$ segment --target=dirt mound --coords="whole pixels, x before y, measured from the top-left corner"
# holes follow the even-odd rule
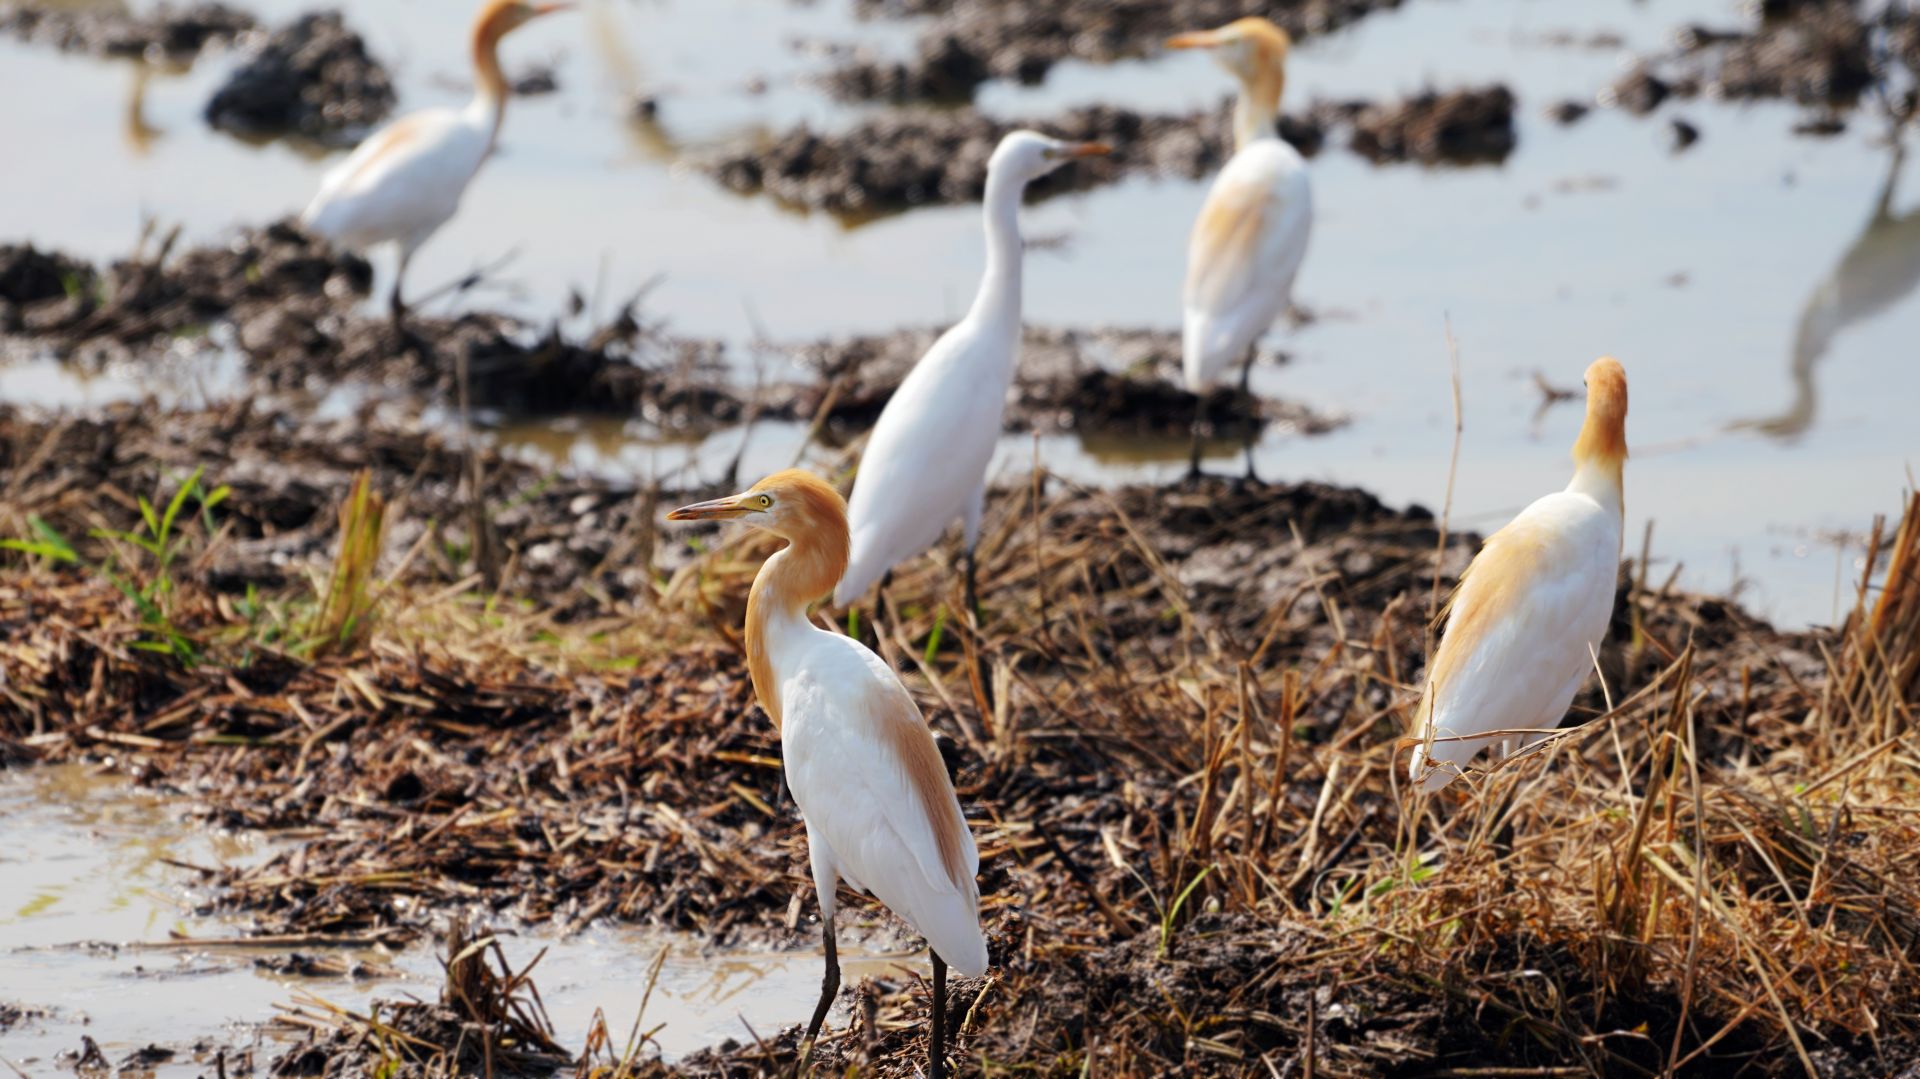
[[[724,149],[697,164],[730,189],[744,193],[763,191],[788,204],[840,213],[885,211],[923,204],[977,201],[984,192],[987,163],[1001,137],[1024,126],[1072,141],[1106,141],[1114,150],[1112,157],[1080,159],[1030,185],[1031,198],[1090,187],[1133,171],[1165,172],[1195,177],[1224,159],[1231,143],[1222,124],[1212,115],[1188,117],[1153,116],[1099,105],[1033,123],[997,120],[964,111],[886,114],[864,121],[850,130],[829,134],[801,126],[762,145]]]
[[[306,14],[269,35],[253,34],[247,40],[249,55],[210,99],[203,113],[212,126],[250,139],[295,134],[328,143],[347,143],[386,117],[397,99],[388,73],[368,52],[362,38],[348,27],[339,11]]]
[[[1644,58],[1603,93],[1602,100],[1637,113],[1650,112],[1670,97],[1687,98],[1703,93],[1729,100],[1783,99],[1829,112],[1854,107],[1876,86],[1905,101],[1895,109],[1913,112],[1913,91],[1890,78],[1896,63],[1913,75],[1920,74],[1920,13],[1897,4],[1877,10],[1851,0],[1799,0],[1755,5],[1753,22],[1733,29],[1691,24],[1677,32],[1672,50]],[[1802,122],[1795,130],[1817,131],[1822,125]],[[1876,38],[1885,41],[1885,56],[1877,55]]]
[[[1300,38],[1328,32],[1378,10],[1397,7],[1400,0],[1288,0],[1284,3],[1254,6],[1242,0],[1072,0],[1049,4],[1007,3],[1002,0],[860,0],[859,10],[870,17],[935,17],[919,37],[913,56],[903,60],[885,60],[859,52],[827,76],[828,85],[842,96],[863,99],[920,100],[965,100],[990,77],[1038,83],[1057,61],[1071,59],[1103,62],[1152,54],[1174,33],[1217,26],[1258,10]]]
[[[1352,149],[1372,160],[1469,163],[1503,161],[1514,149],[1516,138],[1513,120],[1515,97],[1504,85],[1440,92],[1430,90],[1391,105],[1369,105],[1353,118]]]
[[[1119,107],[1094,105],[1036,121],[1006,121],[983,116],[971,110],[894,112],[870,118],[843,132],[818,132],[804,125],[758,144],[723,148],[694,162],[728,188],[744,193],[765,192],[791,205],[846,214],[883,212],[922,204],[976,201],[983,194],[987,163],[996,144],[1009,131],[1026,127],[1071,140],[1105,142],[1114,150],[1108,157],[1081,159],[1031,185],[1032,197],[1088,188],[1140,173],[1196,179],[1210,174],[1233,153],[1229,108],[1185,115],[1146,114]],[[1352,126],[1351,147],[1374,161],[1500,162],[1514,148],[1513,96],[1503,85],[1488,88],[1425,93],[1399,103],[1315,102],[1304,112],[1286,114],[1278,123],[1278,133],[1305,156],[1313,156],[1343,127]]]
[[[226,243],[174,252],[172,240],[103,269],[28,247],[0,247],[0,331],[26,335],[87,368],[153,357],[165,340],[203,335],[215,321],[229,322],[250,374],[272,389],[324,388],[353,379],[453,402],[458,362],[469,366],[471,404],[515,415],[578,412],[631,414],[665,430],[706,430],[739,420],[745,407],[732,390],[719,343],[675,337],[642,322],[632,302],[576,337],[562,332],[557,323],[540,329],[498,313],[470,312],[444,319],[414,316],[403,331],[361,312],[373,275],[363,258],[330,247],[289,221],[237,233]]]
[[[190,60],[206,47],[230,43],[255,25],[251,15],[221,3],[201,3],[179,9],[163,3],[141,15],[117,6],[68,5],[0,0],[0,31],[30,43],[47,45],[61,50],[117,57],[138,57],[159,62],[180,62]]]
[[[1181,383],[1178,334],[1166,331],[1118,329],[1083,331],[1028,327],[1025,333],[1005,420],[1007,431],[1076,432],[1176,438],[1187,436],[1195,402]],[[871,427],[908,371],[938,337],[937,330],[922,328],[883,335],[822,341],[794,349],[796,360],[820,373],[819,382],[801,388],[786,409],[796,418],[810,419],[832,398],[826,413],[829,437],[845,440]],[[1217,434],[1238,436],[1272,421],[1289,424],[1304,433],[1324,433],[1341,422],[1287,401],[1257,399],[1239,392],[1238,387],[1219,387],[1208,398],[1208,417]]]

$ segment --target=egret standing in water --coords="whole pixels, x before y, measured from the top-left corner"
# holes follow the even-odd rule
[[[498,44],[503,36],[540,16],[571,7],[569,3],[528,3],[523,0],[486,0],[471,28],[471,46],[476,86],[473,99],[464,109],[434,108],[408,114],[374,133],[324,176],[319,191],[300,216],[303,225],[334,243],[359,250],[391,242],[399,254],[389,303],[396,326],[405,313],[401,287],[411,255],[455,214],[465,189],[494,146],[502,123],[509,90],[498,61]]]
[[[1409,776],[1429,793],[1447,786],[1482,749],[1499,743],[1513,750],[1560,723],[1601,648],[1613,611],[1622,539],[1627,384],[1622,366],[1613,358],[1600,358],[1586,371],[1587,409],[1584,424],[1572,451],[1576,472],[1565,490],[1539,498],[1485,542],[1452,595],[1444,635],[1426,674]]]
[[[985,189],[986,270],[976,298],[965,317],[942,335],[916,364],[884,408],[863,453],[850,498],[852,559],[833,596],[840,607],[859,598],[895,565],[929,548],[958,517],[963,523],[967,607],[976,608],[974,557],[989,465],[1002,430],[1003,415],[1020,344],[1023,248],[1017,215],[1026,185],[1075,158],[1108,153],[1108,147],[1095,143],[1068,143],[1029,131],[1016,131],[1005,136],[990,159]]]
[[[1242,84],[1234,113],[1235,152],[1216,179],[1191,233],[1184,295],[1183,366],[1187,389],[1196,395],[1189,476],[1199,476],[1207,395],[1233,359],[1244,357],[1240,386],[1246,391],[1259,338],[1289,306],[1293,281],[1305,254],[1312,220],[1311,192],[1306,165],[1296,150],[1280,138],[1276,127],[1290,41],[1286,32],[1262,17],[1246,17],[1215,30],[1177,35],[1166,43],[1172,49],[1204,48]],[[1248,476],[1253,476],[1252,436],[1246,444]]]
[[[808,605],[831,592],[848,565],[849,529],[844,501],[832,487],[808,472],[790,469],[768,477],[741,494],[672,510],[669,520],[741,519],[788,541],[759,570],[749,594],[744,634],[755,697],[776,725],[788,788],[803,815],[821,915],[826,964],[822,993],[804,1039],[811,1045],[840,986],[834,927],[836,881],[840,879],[873,894],[926,938],[932,955],[933,991],[929,1071],[936,1079],[944,1074],[945,985],[948,964],[965,976],[983,974],[989,961],[978,917],[978,854],[936,743],[916,705],[892,669],[862,643],[813,624]]]

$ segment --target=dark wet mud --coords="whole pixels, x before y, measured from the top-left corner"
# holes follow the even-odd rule
[[[1869,100],[1896,116],[1912,116],[1916,106],[1913,78],[1920,73],[1920,15],[1904,5],[1870,5],[1848,0],[1796,0],[1750,5],[1747,25],[1692,25],[1681,28],[1670,51],[1643,59],[1608,89],[1603,100],[1637,113],[1648,113],[1670,98],[1691,98],[1702,95],[1729,100],[1782,99],[1818,110],[1824,124],[1803,123],[1795,131],[1820,135],[1824,126],[1840,123],[1835,113]]]
[[[940,554],[897,575],[892,599],[901,614],[875,643],[905,671],[933,725],[951,740],[958,787],[979,832],[994,978],[954,987],[956,1053],[1068,1070],[1091,1058],[1117,1074],[1240,1074],[1312,1053],[1328,1074],[1407,1073],[1452,1066],[1539,1067],[1576,1059],[1594,1031],[1645,1025],[1653,1038],[1607,1050],[1599,1062],[1644,1067],[1678,1022],[1678,969],[1615,957],[1592,931],[1591,882],[1567,883],[1558,847],[1473,847],[1471,802],[1436,820],[1447,865],[1430,883],[1390,890],[1401,811],[1381,752],[1399,732],[1397,707],[1422,661],[1428,597],[1452,582],[1474,545],[1417,507],[1399,511],[1351,488],[1228,482],[1094,492],[1042,478],[992,493],[982,545],[983,625],[948,624],[942,649],[930,624],[954,584]],[[131,646],[145,631],[110,583],[74,570],[0,576],[0,647],[16,660],[10,690],[26,707],[0,723],[0,740],[39,760],[108,754],[139,783],[188,798],[212,824],[240,828],[322,827],[305,843],[210,879],[215,904],[251,913],[261,932],[376,935],[429,948],[448,912],[573,929],[603,917],[696,931],[719,943],[806,947],[813,938],[802,830],[779,790],[776,735],[756,708],[735,639],[745,585],[767,544],[712,529],[663,532],[663,506],[707,491],[636,493],[585,480],[563,489],[506,462],[488,462],[507,564],[503,596],[492,630],[461,622],[464,603],[428,599],[476,572],[455,529],[420,543],[417,523],[387,538],[388,552],[435,551],[394,570],[406,596],[372,647],[312,658],[233,639],[244,581],[190,569],[176,586],[178,628],[207,643],[202,663],[189,669]],[[1645,588],[1628,572],[1604,671],[1616,695],[1648,690],[1646,714],[1558,759],[1514,834],[1552,836],[1589,857],[1617,850],[1632,828],[1590,811],[1623,741],[1637,760],[1681,653],[1690,649],[1702,769],[1714,778],[1715,864],[1734,872],[1743,830],[1786,858],[1798,826],[1737,775],[1805,754],[1804,696],[1826,679],[1830,634],[1780,634],[1722,601]],[[395,496],[395,523],[461,518],[444,496],[466,473],[457,455],[405,448],[424,437],[377,427],[290,437],[300,424],[127,412],[111,432],[3,413],[4,527],[25,514],[130,526],[135,512],[112,492],[147,492],[192,459],[234,490],[220,509],[228,545],[328,517],[339,491],[314,458],[351,453]],[[823,1068],[909,1075],[924,1047],[924,987],[868,983],[852,1031],[820,1047]],[[500,1011],[447,996],[387,1016],[422,1042],[458,1050],[461,1029],[529,1047]],[[353,1075],[379,1043],[349,1022],[276,1055],[275,1074]],[[1713,1061],[1791,1059],[1778,1028],[1715,997],[1690,1006],[1711,1028],[1732,1024]],[[1864,992],[1887,1006],[1889,954],[1873,919],[1836,923],[1867,971],[1856,990],[1802,1020],[1829,1025]],[[688,1057],[685,1073],[745,1075],[794,1057],[792,1028]],[[1833,887],[1850,896],[1900,844],[1899,821],[1851,825]],[[1833,1025],[1822,1048],[1843,1075],[1871,1071],[1891,1058]],[[983,714],[964,680],[968,653],[983,655],[1003,704]],[[1581,1007],[1546,1011],[1506,974],[1532,970]],[[1742,952],[1728,940],[1703,955],[1702,977],[1739,978]],[[1506,1040],[1484,1021],[1490,1009],[1537,1035]],[[1576,716],[1605,709],[1597,687],[1582,694]],[[628,538],[626,550],[591,549],[596,533]],[[1741,869],[1756,890],[1774,875],[1759,862]],[[1902,899],[1886,916],[1903,926],[1920,918]],[[290,559],[329,557],[321,535]],[[1166,922],[1161,913],[1191,883],[1188,905]],[[596,650],[601,660],[557,662],[570,649]],[[1235,707],[1266,718],[1237,732]],[[565,568],[537,572],[545,546]]]
[[[1132,174],[1198,179],[1213,172],[1233,153],[1229,108],[1185,115],[1154,115],[1112,106],[1093,106],[1026,121],[998,120],[967,110],[894,112],[871,118],[845,131],[821,132],[802,126],[758,144],[723,148],[695,162],[728,188],[744,193],[763,192],[794,206],[846,214],[885,212],[922,204],[976,202],[984,191],[987,163],[996,144],[1007,132],[1026,127],[1069,140],[1106,142],[1114,151],[1106,157],[1082,159],[1032,184],[1031,197],[1092,188]],[[1515,147],[1513,94],[1502,86],[1441,92],[1429,91],[1395,103],[1315,102],[1305,112],[1285,114],[1277,126],[1281,136],[1307,157],[1338,141],[1371,160],[1469,164],[1502,161]]]
[[[1076,331],[1029,327],[1025,333],[1005,421],[1007,431],[1051,433],[1072,432],[1176,438],[1187,435],[1195,401],[1182,384],[1179,335],[1165,331],[1112,329]],[[824,414],[829,436],[843,441],[870,428],[909,369],[938,337],[937,329],[900,330],[886,335],[823,341],[794,350],[798,361],[819,373],[819,382],[796,397],[789,407],[801,418]],[[1207,414],[1216,434],[1242,436],[1272,422],[1312,435],[1334,430],[1342,421],[1288,401],[1256,399],[1231,385],[1216,388],[1208,395]],[[1269,355],[1259,362],[1279,362]]]
[[[581,414],[630,416],[662,434],[699,435],[756,417],[825,423],[824,437],[841,442],[870,425],[902,378],[938,335],[934,330],[901,331],[879,337],[819,342],[785,349],[817,377],[746,387],[733,372],[738,366],[719,342],[676,336],[651,317],[636,298],[594,325],[575,319],[534,326],[501,314],[471,310],[449,319],[414,315],[401,327],[364,311],[372,272],[363,259],[333,250],[288,223],[237,233],[227,244],[175,252],[170,238],[151,238],[136,254],[102,268],[26,245],[0,246],[0,331],[27,351],[47,351],[88,371],[146,361],[183,342],[235,349],[244,360],[249,381],[262,390],[314,395],[357,384],[371,397],[455,406],[463,367],[470,406],[511,417]],[[1112,330],[1037,330],[1029,332],[1007,414],[1007,430],[1169,436],[1185,434],[1194,400],[1180,384],[1178,336],[1163,332]],[[1229,385],[1210,394],[1207,413],[1215,433],[1241,435],[1272,421],[1310,435],[1333,429],[1340,421],[1283,400],[1255,400]]]
[[[389,73],[368,51],[362,37],[347,26],[337,10],[306,14],[268,34],[255,31],[242,39],[245,57],[207,103],[204,116],[212,126],[249,139],[297,134],[322,143],[350,143],[387,117],[397,99]]]
[[[1102,62],[1154,54],[1173,33],[1215,27],[1252,12],[1265,15],[1299,38],[1332,31],[1376,11],[1397,7],[1400,0],[1299,0],[1253,7],[1240,0],[1072,0],[1044,5],[1011,4],[990,0],[860,0],[859,10],[873,17],[931,17],[909,57],[901,59],[856,55],[827,76],[827,84],[842,97],[865,100],[967,100],[981,83],[994,78],[1036,83],[1059,61],[1073,59]]]
[[[1368,106],[1353,117],[1352,150],[1374,161],[1415,161],[1423,163],[1501,163],[1517,144],[1513,120],[1516,102],[1513,93],[1504,86],[1446,92],[1427,91],[1393,104]]]
[[[243,10],[220,3],[201,3],[184,6],[161,5],[136,12],[117,5],[77,5],[0,0],[0,32],[28,43],[101,56],[144,59],[152,62],[186,63],[206,48],[228,45],[255,26],[254,18]]]

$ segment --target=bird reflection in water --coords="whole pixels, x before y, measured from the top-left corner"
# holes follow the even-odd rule
[[[1815,289],[1804,307],[1795,334],[1789,372],[1794,396],[1788,407],[1777,415],[1741,420],[1732,425],[1735,429],[1756,430],[1776,439],[1795,440],[1812,426],[1817,410],[1816,367],[1837,336],[1851,326],[1870,319],[1912,293],[1920,283],[1920,206],[1896,216],[1892,205],[1904,159],[1904,146],[1897,136],[1892,143],[1888,172],[1865,228],[1827,278]]]

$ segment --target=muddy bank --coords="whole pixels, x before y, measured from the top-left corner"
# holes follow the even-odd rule
[[[1441,93],[1432,89],[1395,103],[1368,105],[1352,117],[1351,149],[1375,162],[1412,161],[1424,163],[1500,163],[1517,145],[1514,124],[1515,96],[1503,85]]]
[[[1069,140],[1106,142],[1114,152],[1103,158],[1080,159],[1032,184],[1033,197],[1095,187],[1134,173],[1196,179],[1212,174],[1233,152],[1229,108],[1184,115],[1149,115],[1118,107],[1091,106],[1032,121],[1000,121],[969,110],[891,113],[868,119],[843,132],[817,132],[804,125],[756,145],[724,148],[694,162],[725,186],[741,193],[763,192],[794,206],[846,214],[878,213],[923,204],[977,201],[984,190],[986,165],[996,144],[1008,131],[1028,127]],[[1279,135],[1309,157],[1345,133],[1348,147],[1376,162],[1469,163],[1502,161],[1514,148],[1513,95],[1502,85],[1483,88],[1425,92],[1395,103],[1318,102],[1280,119]]]
[[[894,18],[931,16],[909,57],[895,60],[858,51],[826,76],[827,85],[839,96],[859,100],[967,100],[980,84],[994,77],[1036,84],[1059,60],[1074,59],[1101,63],[1158,53],[1167,37],[1179,32],[1216,27],[1250,12],[1242,0],[1176,0],[1172,2],[1073,0],[1042,5],[981,0],[863,0],[857,6],[864,16]],[[1259,9],[1298,39],[1339,29],[1377,10],[1396,8],[1400,0],[1291,0]]]
[[[295,134],[325,143],[350,144],[389,114],[397,100],[390,75],[336,10],[306,14],[268,34],[255,30],[241,39],[246,56],[208,102],[203,112],[209,125],[246,138],[259,139]]]
[[[557,321],[542,327],[490,312],[466,312],[450,319],[413,315],[403,329],[363,312],[373,274],[364,259],[334,249],[285,222],[237,233],[225,244],[174,252],[171,237],[103,268],[20,245],[0,246],[0,331],[90,369],[152,357],[167,341],[203,339],[217,322],[233,326],[229,344],[244,356],[250,375],[272,389],[322,392],[349,380],[449,403],[457,400],[457,370],[466,364],[472,405],[513,414],[576,412],[631,414],[665,431],[700,431],[738,421],[745,406],[730,389],[718,343],[672,336],[643,321],[636,302],[625,304],[602,323],[567,331]]]
[[[1889,1027],[1911,998],[1898,954],[1920,911],[1876,881],[1912,849],[1908,818],[1863,814],[1829,825],[1826,803],[1778,802],[1775,783],[1854,759],[1851,712],[1808,725],[1837,637],[1778,633],[1727,603],[1623,583],[1607,682],[1628,713],[1566,743],[1512,808],[1509,831],[1488,841],[1474,795],[1454,791],[1425,822],[1411,879],[1390,750],[1421,667],[1429,597],[1464,565],[1473,537],[1451,536],[1435,576],[1436,521],[1347,488],[1227,483],[1090,492],[1048,480],[992,493],[981,547],[985,619],[977,633],[952,620],[934,645],[934,613],[956,587],[943,555],[904,567],[893,585],[899,617],[875,643],[899,664],[935,728],[952,740],[958,788],[980,840],[993,980],[959,982],[952,996],[957,1057],[1134,1075],[1299,1070],[1306,1051],[1327,1071],[1409,1073],[1465,1065],[1658,1067],[1683,1009],[1721,1037],[1704,1059],[1787,1064],[1795,1051],[1777,1023],[1741,1004],[1751,971],[1731,936],[1688,931],[1684,904],[1661,901],[1648,868],[1596,897],[1587,868],[1701,839],[1717,890],[1743,895],[1736,924],[1804,926],[1792,896],[1768,890],[1782,861],[1801,874],[1822,858],[1836,908],[1878,900],[1879,919],[1835,918],[1779,956],[1782,997],[1838,1069],[1883,1069],[1911,1031],[1880,1029],[1879,1050],[1850,1026],[1867,1006]],[[765,543],[689,528],[628,556],[652,591],[576,611],[577,631],[538,617],[557,590],[503,605],[493,630],[458,615],[481,597],[390,616],[368,647],[312,660],[227,645],[191,671],[139,650],[119,591],[89,575],[0,568],[0,639],[27,711],[0,721],[0,737],[41,758],[108,753],[138,781],[197,801],[210,820],[231,827],[323,826],[310,842],[214,880],[219,904],[255,913],[261,931],[425,936],[452,910],[573,928],[603,916],[690,929],[726,941],[807,948],[814,938],[801,826],[779,792],[776,738],[755,707],[732,629]],[[911,1075],[927,1020],[924,987],[883,982],[865,986],[854,1032],[821,1046],[827,1070]],[[1666,798],[1656,736],[1670,699],[1693,701],[1704,791]],[[742,1076],[793,1059],[792,1028],[690,1057],[681,1071]],[[370,1043],[350,1025],[279,1055],[283,1074],[349,1074]],[[182,622],[214,643],[238,618],[187,578]],[[76,491],[138,487],[139,473],[118,484],[9,490],[11,512],[59,512]],[[435,1045],[474,1024],[443,1000],[404,1020]],[[983,712],[965,682],[969,651],[982,656],[1001,703]],[[1624,951],[1603,919],[1611,901],[1651,935]],[[529,515],[551,529],[577,514],[572,500],[532,497]],[[1900,776],[1853,764],[1855,790],[1883,799]],[[1811,971],[1844,948],[1853,978],[1821,987]],[[1792,804],[1845,835],[1838,844],[1805,837]],[[1680,1001],[1684,970],[1734,991]],[[464,566],[409,568],[421,597]],[[843,892],[850,925],[882,916],[866,898]],[[381,483],[440,470],[394,461]],[[0,446],[34,445],[45,429],[14,428]],[[1581,695],[1576,719],[1606,707],[1597,686]],[[132,511],[96,495],[99,515],[124,523]],[[1649,1037],[1610,1045],[1600,1032],[1637,1028]],[[1489,1012],[1531,1033],[1500,1038]],[[1546,1004],[1521,980],[1552,980]],[[1655,832],[1633,838],[1643,804]],[[1176,1017],[1206,1014],[1203,1032]]]
[[[1895,4],[1882,9],[1848,0],[1807,0],[1800,2],[1749,5],[1753,21],[1741,26],[1687,25],[1676,33],[1674,46],[1664,53],[1644,58],[1603,93],[1602,100],[1637,113],[1649,113],[1670,98],[1690,98],[1701,95],[1728,100],[1784,99],[1828,113],[1858,105],[1876,88],[1884,89],[1896,114],[1911,115],[1915,104],[1911,76],[1920,73],[1920,14]],[[1898,77],[1895,66],[1907,69],[1907,81]],[[1884,54],[1875,41],[1886,41]]]
[[[1025,332],[1006,420],[1007,431],[1051,433],[1074,432],[1180,439],[1188,434],[1195,399],[1183,387],[1178,333],[1140,329],[1070,330],[1029,327]],[[794,349],[795,360],[819,373],[817,384],[802,388],[790,406],[801,419],[825,413],[827,437],[846,441],[871,427],[907,372],[937,339],[939,330],[925,328],[875,336],[822,341]],[[1228,384],[1214,389],[1207,398],[1209,421],[1217,434],[1239,437],[1276,422],[1304,434],[1321,434],[1339,427],[1343,419],[1319,414],[1295,402],[1253,397]],[[1285,358],[1266,354],[1259,363],[1280,363]]]
[[[455,436],[376,407],[330,419],[315,418],[310,408],[261,395],[211,408],[160,410],[138,405],[115,405],[94,416],[41,416],[0,405],[0,535],[26,536],[32,514],[65,535],[84,553],[105,557],[108,549],[85,539],[99,520],[120,520],[135,494],[167,500],[196,469],[204,469],[205,486],[229,488],[219,513],[227,538],[194,567],[192,578],[211,594],[243,593],[248,583],[267,588],[301,586],[302,566],[327,555],[334,542],[337,505],[362,468],[403,501],[404,513],[389,526],[389,541],[421,546],[409,569],[421,580],[458,581],[472,574],[488,574],[517,591],[548,596],[550,611],[565,616],[576,588],[599,594],[592,604],[631,598],[648,589],[646,568],[626,561],[632,551],[651,542],[651,491],[550,475],[480,449],[472,464]],[[475,488],[471,476],[476,463],[482,479]]]
[[[599,325],[566,330],[558,319],[541,328],[495,312],[470,311],[448,319],[413,315],[403,329],[364,313],[372,271],[361,258],[334,251],[286,223],[237,234],[227,245],[174,252],[169,241],[102,268],[26,245],[0,245],[0,336],[27,352],[46,350],[89,371],[150,361],[181,347],[232,348],[244,358],[250,391],[321,394],[346,386],[370,399],[450,406],[458,400],[458,370],[465,364],[472,406],[508,417],[589,413],[633,417],[661,433],[696,435],[742,422],[749,415],[804,422],[824,415],[828,439],[843,442],[871,425],[900,381],[938,334],[932,328],[787,348],[815,378],[741,387],[721,343],[669,334],[630,301]],[[1181,386],[1177,335],[1157,330],[1055,330],[1029,332],[1007,415],[1007,430],[1177,437],[1185,434],[1194,402]],[[1272,421],[1309,434],[1328,431],[1341,422],[1285,400],[1258,400],[1229,385],[1211,392],[1207,413],[1217,434],[1238,436]]]
[[[0,0],[0,32],[28,43],[100,56],[138,58],[161,63],[186,63],[204,49],[231,44],[255,25],[252,15],[221,3],[201,3],[181,8],[164,4],[140,14],[117,6],[70,5]]]
[[[1852,647],[1834,633],[1780,634],[1725,601],[1674,594],[1626,573],[1602,668],[1624,716],[1583,730],[1530,770],[1509,838],[1488,842],[1472,794],[1455,791],[1423,825],[1421,874],[1410,880],[1392,752],[1422,668],[1430,606],[1464,565],[1474,540],[1350,488],[1224,482],[1090,491],[1046,479],[993,492],[982,532],[982,626],[935,618],[957,588],[945,552],[901,568],[892,587],[895,620],[859,630],[901,666],[933,725],[952,741],[958,789],[979,834],[995,979],[956,988],[957,1053],[1069,1069],[1092,1056],[1117,1074],[1244,1073],[1249,1063],[1297,1060],[1311,1042],[1323,1068],[1539,1067],[1583,1059],[1597,1031],[1645,1027],[1649,1040],[1606,1047],[1601,1064],[1656,1067],[1677,1024],[1692,940],[1698,978],[1739,990],[1688,1002],[1723,1054],[1783,1063],[1794,1053],[1779,1024],[1740,1006],[1753,975],[1733,937],[1688,930],[1683,905],[1660,901],[1649,868],[1602,892],[1568,865],[1639,864],[1700,839],[1717,891],[1743,895],[1739,925],[1804,925],[1791,895],[1770,890],[1782,863],[1825,875],[1836,907],[1874,903],[1881,917],[1824,922],[1768,975],[1837,1066],[1874,1068],[1876,1050],[1852,1025],[1868,1006],[1887,1024],[1907,1006],[1899,953],[1920,907],[1883,884],[1915,839],[1907,815],[1834,817],[1826,802],[1778,793],[1846,761],[1861,798],[1893,799],[1901,774],[1859,761],[1879,738],[1845,702],[1878,700],[1826,664]],[[59,526],[135,527],[133,500],[196,464],[231,493],[181,553],[167,618],[201,648],[194,666],[134,646],[156,632],[101,575],[0,554],[0,648],[10,660],[0,744],[34,759],[108,755],[139,782],[189,799],[220,826],[322,828],[261,865],[215,875],[215,903],[252,913],[260,931],[422,937],[453,909],[567,930],[607,917],[702,932],[717,942],[805,948],[813,940],[802,829],[780,793],[775,734],[755,708],[736,636],[747,582],[769,545],[722,530],[662,527],[663,505],[707,491],[654,495],[487,462],[506,566],[498,593],[473,591],[458,457],[363,419],[348,428],[219,410],[154,418],[129,408],[111,425],[0,414],[0,533],[24,535],[29,514]],[[399,585],[361,645],[309,655],[260,630],[322,577],[346,470],[365,465],[394,500],[382,567]],[[907,1075],[926,1019],[923,990],[874,985],[873,1030],[824,1045],[827,1066]],[[1662,803],[1659,747],[1671,699],[1690,700],[1704,788]],[[302,533],[276,578],[224,566],[222,551]],[[282,1054],[283,1067],[317,1075],[366,1046],[348,1031]],[[765,1061],[745,1042],[685,1062],[691,1072],[745,1074]],[[1512,971],[1544,971],[1566,1004],[1545,1012]],[[999,703],[980,709],[967,656],[979,655]],[[1488,1010],[1529,1026],[1526,1040],[1489,1037]],[[1844,952],[1854,976],[1823,988],[1813,973]],[[1607,919],[1655,930],[1625,952]],[[1576,722],[1607,708],[1598,685],[1581,693]],[[1170,1015],[1208,1013],[1204,1047]],[[792,1058],[790,1030],[765,1039],[776,1060]],[[421,1036],[452,1029],[429,1007]],[[1191,885],[1182,914],[1162,914]]]

